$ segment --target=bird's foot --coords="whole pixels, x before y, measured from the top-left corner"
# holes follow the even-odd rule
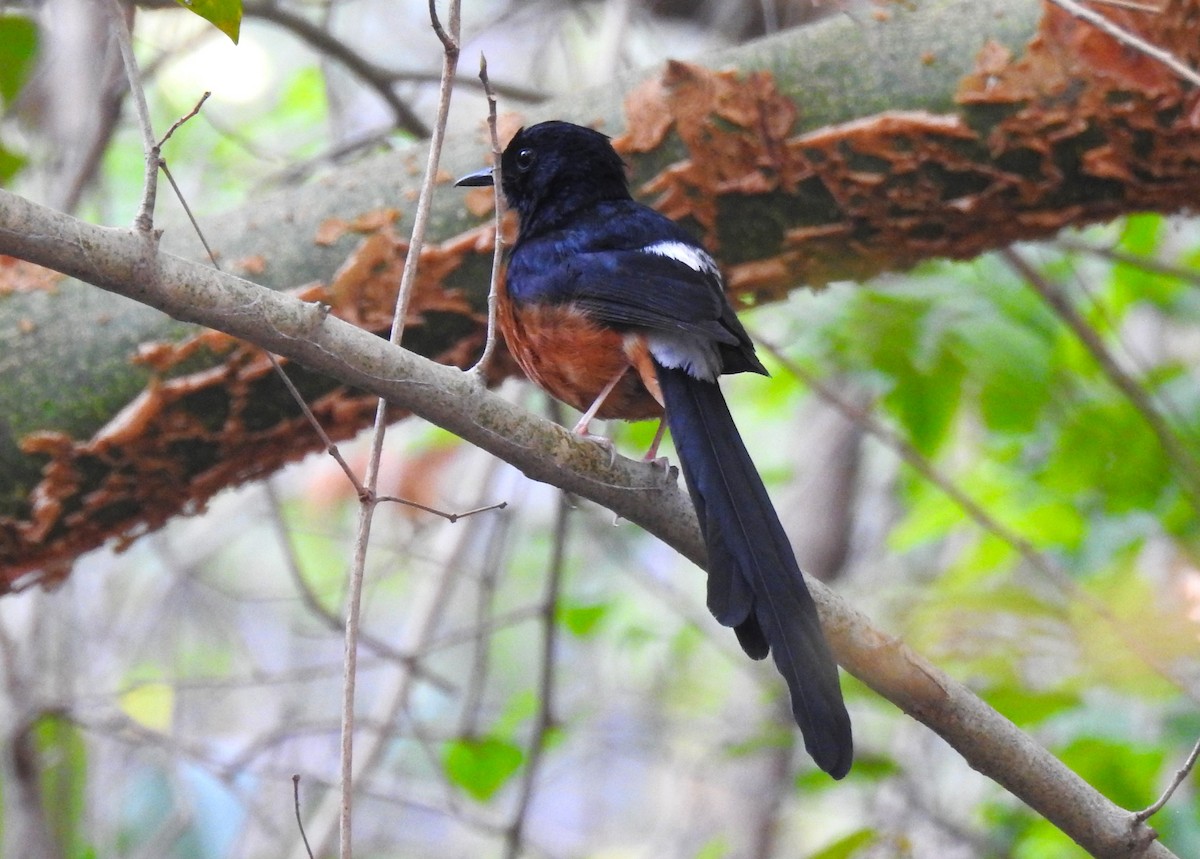
[[[668,472],[671,466],[668,456],[655,456],[655,451],[650,451],[643,457],[643,461],[649,464],[656,469],[660,469]]]
[[[582,438],[592,441],[607,451],[610,457],[609,467],[614,467],[617,455],[614,443],[608,437],[598,434],[594,434],[589,431],[589,421],[585,420],[581,420],[572,430],[573,433]]]

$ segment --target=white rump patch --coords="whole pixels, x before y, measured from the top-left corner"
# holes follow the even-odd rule
[[[652,355],[657,362],[665,367],[683,370],[693,377],[708,381],[714,381],[721,372],[721,360],[718,348],[715,343],[684,334],[674,334],[657,331],[646,335],[647,344]]]
[[[667,257],[675,260],[698,272],[714,275],[718,274],[718,268],[712,257],[703,250],[679,241],[661,241],[642,248],[643,252]]]

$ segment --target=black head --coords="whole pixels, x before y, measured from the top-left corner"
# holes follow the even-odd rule
[[[508,204],[517,211],[523,232],[553,225],[561,218],[581,208],[603,200],[624,199],[629,197],[624,163],[613,149],[607,136],[588,128],[561,121],[549,121],[521,129],[512,139],[504,151],[501,162],[503,190]],[[463,177],[456,185],[488,185],[492,183],[491,170],[485,170]]]

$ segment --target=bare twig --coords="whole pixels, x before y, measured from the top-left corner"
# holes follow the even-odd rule
[[[148,233],[152,230],[157,188],[157,175],[159,167],[159,155],[139,70],[133,50],[132,41],[127,15],[132,13],[117,0],[108,0],[108,9],[113,26],[112,31],[117,42],[125,68],[139,126],[142,136],[145,162],[143,192],[139,210],[134,220],[134,226],[139,232]]]
[[[366,494],[362,498],[354,548],[346,623],[342,709],[339,844],[339,859],[352,859],[351,833],[352,827],[354,703],[356,680],[357,643],[365,562],[374,512],[378,500],[376,496],[383,444],[386,433],[388,402],[380,398],[376,411],[365,483]],[[420,189],[413,227],[394,310],[390,342],[398,346],[402,340],[409,302],[422,250],[433,190],[437,175],[459,52],[460,0],[450,0],[449,35],[442,27],[436,13],[435,0],[430,0],[431,25],[443,43],[443,71],[436,119],[430,143],[425,175]]]
[[[375,501],[382,503],[387,502],[399,504],[426,512],[444,519],[453,524],[463,519],[485,512],[506,509],[508,501],[503,501],[480,506],[461,512],[448,512],[419,503],[412,500],[394,496],[377,496]]]
[[[309,859],[313,859],[313,854],[304,827],[300,806],[300,801],[299,788],[301,777],[298,773],[292,776],[293,785],[294,803],[295,813],[297,824],[303,843],[305,849],[308,855]]]
[[[354,471],[341,453],[339,448],[325,430],[300,392],[290,378],[278,358],[272,352],[265,352],[274,369],[320,439],[326,452],[339,466],[353,486],[360,500],[369,496],[370,492],[358,478]],[[328,308],[322,306],[322,312],[327,312]]]
[[[402,652],[418,655],[429,651],[455,589],[467,566],[463,558],[468,546],[474,545],[474,534],[461,528],[460,537],[437,573],[426,577],[411,599],[410,620],[400,628],[400,640],[396,647]],[[395,723],[407,707],[415,685],[416,675],[401,663],[394,672],[376,684],[372,691],[376,714],[369,722],[380,727],[361,744],[354,757],[354,779],[360,790],[371,773],[379,766],[394,743],[396,732]],[[340,832],[341,799],[333,792],[320,807],[309,814],[309,831],[316,833],[312,839],[318,846],[317,855],[325,855],[329,850],[329,845]],[[490,464],[476,478],[479,482],[474,492],[476,499],[494,491],[493,482],[500,469]],[[303,859],[294,850],[291,859]]]
[[[161,150],[162,146],[172,137],[175,132],[187,122],[198,114],[206,101],[212,95],[211,91],[205,91],[191,110],[176,120],[162,137],[156,144],[156,149]]]
[[[1186,65],[1178,58],[1168,51],[1115,24],[1096,11],[1087,8],[1072,0],[1052,0],[1050,1],[1071,15],[1089,23],[1120,42],[1138,51],[1164,65],[1180,77],[1195,86],[1200,86],[1200,73]]]
[[[471,372],[481,382],[496,346],[497,334],[497,308],[499,281],[504,250],[502,226],[505,198],[503,193],[501,155],[497,125],[497,100],[488,77],[486,57],[481,52],[479,78],[484,88],[488,103],[488,121],[493,161],[494,217],[494,250],[489,284],[487,329],[484,350]]]
[[[272,481],[268,479],[263,483],[271,513],[271,520],[289,573],[304,606],[327,627],[334,631],[343,631],[345,626],[344,619],[327,609],[310,586],[304,575],[289,531],[283,519],[281,501]],[[385,659],[401,663],[424,680],[444,692],[452,692],[454,684],[424,665],[419,657],[398,650],[386,642],[360,629],[359,641],[365,647]]]
[[[570,494],[560,490],[555,522],[554,537],[540,613],[542,644],[539,661],[538,704],[512,821],[505,834],[505,859],[515,859],[521,852],[525,828],[535,783],[550,731],[554,723],[554,695],[556,680],[555,662],[558,631],[557,612],[565,562],[569,519],[573,504]]]
[[[1198,740],[1182,766],[1176,771],[1170,784],[1156,802],[1134,815],[1134,823],[1141,824],[1162,809],[1172,797],[1174,793],[1192,771],[1200,757],[1200,740]]]
[[[207,254],[210,261],[216,268],[220,268],[218,261],[202,230],[165,160],[159,158],[158,164],[166,177]],[[156,158],[158,153],[156,149]]]
[[[390,342],[397,345],[401,343],[406,322],[408,305],[416,275],[427,226],[432,196],[444,141],[450,100],[456,75],[459,52],[458,42],[460,27],[459,0],[451,0],[448,35],[442,27],[436,13],[435,0],[430,0],[430,13],[433,27],[444,45],[443,75],[439,90],[437,116],[428,151],[425,178],[420,189],[408,251],[406,256],[394,313]]]
[[[1115,262],[1131,266],[1149,272],[1177,279],[1193,287],[1200,286],[1200,272],[1180,265],[1172,265],[1150,257],[1125,252],[1109,247],[1103,247],[1066,236],[1056,238],[1054,244],[1068,251],[1090,254]]]
[[[371,495],[377,485],[382,437],[377,425],[376,438],[379,442],[374,446],[365,481],[366,493],[360,497],[360,512],[354,545],[346,614],[341,712],[340,755],[341,765],[340,772],[339,859],[352,859],[352,841],[354,700],[357,677],[357,652],[361,611],[361,599],[367,548],[369,541],[375,503]],[[385,404],[381,401],[381,413]]]

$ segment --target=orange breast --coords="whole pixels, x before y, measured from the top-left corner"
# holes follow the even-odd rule
[[[597,417],[636,420],[660,417],[662,412],[649,355],[641,338],[600,327],[580,311],[570,306],[514,305],[501,290],[497,306],[498,323],[510,351],[529,379],[553,396],[580,411],[587,411],[609,382],[620,373],[621,377],[597,413]],[[648,380],[655,393],[647,389],[643,376]]]

